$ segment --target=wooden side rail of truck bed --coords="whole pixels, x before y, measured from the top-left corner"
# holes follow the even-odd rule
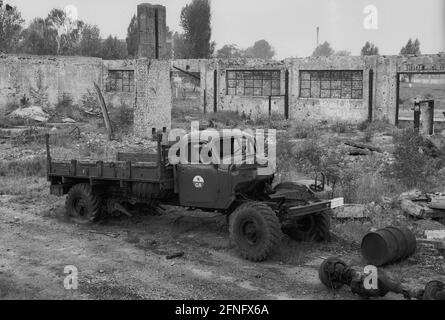
[[[46,137],[47,161],[47,178],[52,184],[51,189],[64,189],[60,191],[53,190],[56,193],[65,193],[67,184],[74,183],[87,182],[91,185],[103,183],[119,182],[122,187],[125,182],[140,182],[160,185],[160,189],[174,189],[173,168],[168,163],[166,157],[167,152],[158,139],[158,153],[143,153],[119,152],[117,155],[117,161],[73,160],[52,160],[50,152],[48,133]]]

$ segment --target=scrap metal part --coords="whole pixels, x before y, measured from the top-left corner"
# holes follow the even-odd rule
[[[405,299],[430,300],[445,300],[445,284],[439,281],[432,281],[427,284],[424,289],[412,289],[401,283],[392,279],[382,270],[378,269],[377,278],[377,289],[367,288],[364,286],[367,274],[357,268],[349,266],[337,257],[331,257],[323,261],[319,269],[319,277],[322,283],[327,287],[331,289],[339,289],[345,285],[349,286],[353,293],[365,298],[376,297],[382,297],[391,292],[403,295]]]

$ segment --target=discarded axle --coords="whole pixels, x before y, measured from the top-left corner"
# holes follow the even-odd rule
[[[323,262],[319,269],[319,277],[322,283],[327,287],[331,289],[339,289],[345,284],[351,288],[351,292],[365,298],[376,297],[382,297],[391,292],[403,295],[405,299],[430,300],[445,300],[445,284],[439,281],[431,281],[427,283],[424,289],[411,289],[399,282],[392,279],[382,270],[378,268],[376,283],[375,287],[366,286],[369,275],[355,267],[348,266],[344,261],[334,257],[330,257]]]

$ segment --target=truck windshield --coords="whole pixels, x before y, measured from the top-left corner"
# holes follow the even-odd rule
[[[231,158],[235,161],[241,161],[254,156],[255,152],[255,146],[254,139],[249,137],[243,136],[237,137],[230,137],[219,140],[219,143],[215,143],[213,147],[214,147],[215,153],[220,155],[220,160]],[[216,148],[219,150],[215,150]]]

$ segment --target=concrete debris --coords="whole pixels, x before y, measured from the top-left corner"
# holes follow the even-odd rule
[[[33,120],[39,122],[47,122],[49,118],[48,114],[44,112],[42,108],[38,106],[29,106],[31,107],[24,108],[20,108],[12,112],[9,116],[13,118],[20,118],[29,120]]]
[[[367,217],[365,206],[360,204],[345,204],[344,206],[340,207],[334,209],[334,217],[338,219],[342,219],[353,218],[358,219]]]
[[[77,122],[73,119],[66,117],[67,118],[63,118],[62,121],[64,123],[75,123]]]
[[[400,207],[404,213],[417,218],[426,219],[445,219],[445,194],[441,193],[423,193],[419,190],[413,190],[408,192],[407,192],[400,195],[399,198]]]
[[[427,201],[428,199],[421,191],[417,189],[413,189],[413,190],[400,194],[399,199],[400,201],[404,199],[416,201]]]
[[[435,194],[430,196],[431,198],[431,200],[428,206],[431,208],[445,210],[445,195],[443,194]]]
[[[443,229],[441,230],[427,230],[425,231],[425,235],[428,240],[445,240],[445,230]]]

